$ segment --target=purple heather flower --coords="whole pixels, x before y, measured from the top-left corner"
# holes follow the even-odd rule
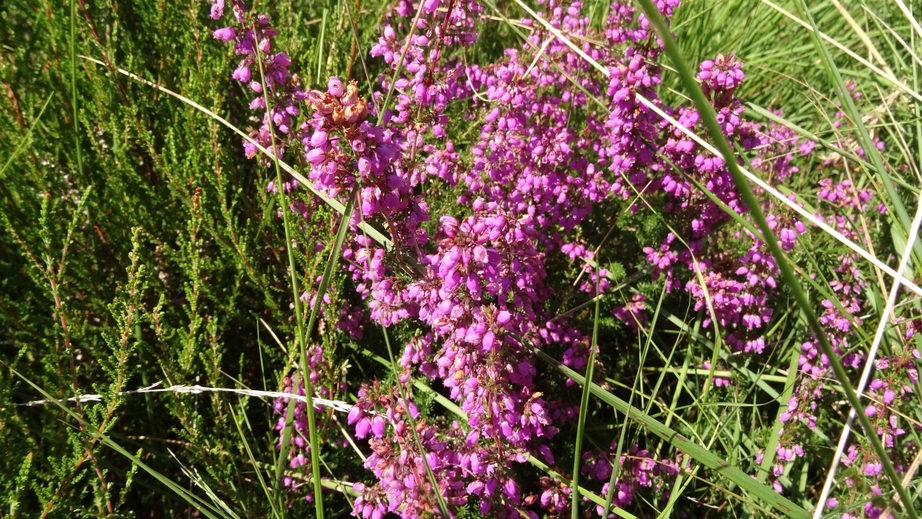
[[[225,4],[225,0],[213,0],[212,7],[211,5],[210,15],[212,19],[216,20],[220,19],[223,15],[224,8]]]
[[[704,327],[719,326],[734,351],[753,356],[775,347],[765,336],[781,296],[774,260],[756,237],[727,225],[732,219],[688,179],[695,178],[725,205],[749,219],[723,160],[684,137],[635,98],[640,93],[694,130],[701,122],[695,109],[669,107],[659,97],[662,47],[645,18],[628,5],[613,4],[600,32],[577,4],[548,3],[545,16],[556,27],[586,41],[605,41],[586,50],[610,71],[610,78],[597,73],[568,47],[535,29],[526,44],[485,67],[456,61],[457,47],[473,44],[482,7],[469,0],[456,0],[448,12],[440,0],[425,0],[412,37],[406,23],[416,17],[414,3],[399,1],[371,54],[391,69],[363,98],[357,84],[330,77],[325,89],[302,91],[287,70],[292,64],[286,52],[271,53],[275,31],[264,14],[245,27],[245,4],[233,1],[238,26],[215,30],[214,38],[233,43],[242,60],[233,79],[250,84],[252,67],[262,58],[267,96],[255,96],[249,107],[261,112],[251,138],[268,149],[275,128],[279,155],[297,145],[316,189],[341,201],[359,185],[353,232],[361,219],[385,229],[399,255],[376,244],[359,231],[343,247],[347,275],[368,307],[368,318],[380,324],[416,323],[424,332],[404,346],[398,380],[406,384],[419,375],[435,380],[468,415],[467,423],[416,422],[419,444],[407,438],[418,412],[390,387],[364,384],[347,420],[372,451],[365,464],[375,484],[355,485],[354,516],[381,518],[390,511],[411,518],[438,508],[430,499],[438,491],[455,507],[476,495],[483,514],[511,516],[539,504],[555,515],[565,510],[569,490],[548,479],[534,495],[521,495],[535,483],[515,480],[512,466],[534,453],[554,463],[547,439],[579,414],[579,408],[543,391],[543,367],[533,364],[530,346],[559,352],[564,363],[577,369],[588,363],[590,342],[576,319],[553,319],[559,279],[549,265],[571,263],[585,293],[607,290],[607,270],[592,267],[594,243],[574,243],[589,216],[613,199],[636,200],[638,191],[661,204],[661,211],[680,228],[661,242],[640,244],[654,277],[662,277],[669,293],[688,296],[706,317]],[[797,152],[809,153],[815,145],[782,128],[748,122],[735,92],[745,77],[736,57],[720,55],[701,64],[699,77],[727,138],[751,156],[758,173],[781,183],[796,172]],[[829,375],[829,362],[809,337],[802,337],[797,387],[780,418],[785,425],[776,455],[784,462],[805,456],[796,436],[798,426],[813,427]],[[617,506],[629,506],[638,491],[662,491],[679,467],[637,447],[617,461],[611,452],[588,453],[584,470],[606,490],[613,462],[623,466],[614,492]],[[860,364],[852,335],[862,316],[861,272],[841,257],[830,287],[841,305],[827,301],[820,320],[848,366]],[[833,227],[848,230],[855,214],[869,206],[872,194],[831,178],[820,184],[820,203]],[[432,182],[458,192],[462,212],[431,225],[426,195]],[[790,251],[807,228],[782,208],[765,204],[782,247]],[[464,99],[465,120],[478,121],[464,156],[455,148],[456,125],[445,109]],[[321,351],[313,350],[308,373],[319,396],[338,394]],[[360,338],[365,308],[346,303],[332,315],[337,329]],[[881,373],[880,386],[868,392],[872,402],[900,403],[908,392],[903,381]],[[296,407],[291,466],[309,463],[304,406]],[[612,311],[632,327],[648,321],[643,295]],[[879,432],[888,446],[903,434],[891,412],[873,406]],[[318,204],[307,192],[286,209],[310,218]],[[668,16],[679,2],[660,0],[657,7]],[[439,489],[430,489],[424,459],[438,480]],[[395,89],[391,107],[380,105],[389,89]],[[727,239],[740,246],[739,254],[722,247]],[[223,15],[223,0],[212,5],[212,15]],[[256,145],[245,143],[246,156],[256,156]],[[296,197],[299,188],[286,183],[284,191]],[[638,201],[629,208],[634,213],[648,210]],[[279,399],[273,406],[280,415],[287,405]],[[249,87],[262,95],[263,84],[253,81]],[[410,276],[404,272],[407,263],[419,266]],[[601,111],[591,97],[607,105]],[[568,86],[575,77],[581,89]]]
[[[233,72],[232,77],[236,80],[245,83],[250,81],[251,75],[250,70],[248,65],[244,63],[240,63],[242,64]]]
[[[228,42],[234,40],[236,33],[235,29],[232,27],[225,27],[227,28],[218,29],[213,32],[213,37],[224,42]]]

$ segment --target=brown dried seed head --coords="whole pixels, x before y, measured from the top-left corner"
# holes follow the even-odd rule
[[[341,101],[344,106],[348,106],[356,104],[360,99],[358,96],[358,90],[356,82],[354,81],[350,81],[346,88],[343,96]]]

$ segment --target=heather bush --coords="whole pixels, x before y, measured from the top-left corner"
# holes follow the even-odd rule
[[[3,87],[2,253],[0,431],[6,454],[0,484],[5,516],[395,517],[916,517],[919,449],[920,223],[919,27],[910,6],[690,1],[603,2],[458,0],[248,3],[238,0],[149,5],[71,3],[1,7],[0,83]]]

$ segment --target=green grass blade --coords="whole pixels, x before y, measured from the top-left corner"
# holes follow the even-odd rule
[[[313,408],[313,393],[309,376],[307,375],[306,344],[318,310],[322,305],[323,291],[319,292],[311,314],[311,320],[306,331],[300,304],[300,292],[298,280],[298,272],[292,239],[292,232],[290,218],[280,165],[279,146],[275,133],[274,124],[269,117],[268,124],[273,153],[270,155],[275,166],[276,178],[276,191],[279,207],[282,214],[290,279],[297,331],[296,342],[300,349],[301,369],[294,378],[292,392],[296,394],[300,383],[305,385],[306,409],[309,425],[309,440],[311,447],[311,462],[313,478],[315,508],[318,519],[323,519],[324,513],[321,481],[320,476],[320,454],[318,434]],[[290,399],[286,416],[286,426],[283,432],[281,450],[276,469],[276,483],[280,500],[284,491],[282,479],[283,466],[287,462],[287,458],[295,405],[295,399]],[[258,46],[254,48],[262,86],[262,91],[267,113],[271,113],[273,106],[270,102],[261,55]],[[344,226],[352,211],[348,209],[343,213]],[[326,287],[321,283],[321,290]]]
[[[319,42],[317,46],[316,74],[315,83],[320,83],[323,76],[323,53],[327,22],[328,22],[328,9],[324,8],[322,13]]]
[[[245,449],[247,456],[253,467],[257,477],[259,484],[263,491],[272,509],[273,515],[276,519],[281,519],[282,517],[277,506],[277,502],[273,497],[260,468],[250,446],[243,429],[240,424],[240,420],[237,415],[232,406],[230,406],[229,411],[239,434],[240,440]],[[242,420],[248,420],[245,411],[241,413]]]
[[[850,57],[855,60],[882,79],[886,81],[908,95],[918,100],[922,101],[922,95],[918,91],[913,89],[892,75],[876,66],[847,47],[824,33],[818,31],[816,27],[798,18],[778,5],[773,3],[769,0],[761,0],[762,3],[781,13],[788,18],[815,34],[815,37],[829,43]]]
[[[837,90],[837,96],[845,111],[851,119],[858,132],[858,139],[866,154],[870,159],[873,168],[868,170],[882,180],[888,197],[887,201],[891,203],[896,211],[898,220],[901,225],[900,236],[905,244],[911,220],[904,204],[897,194],[890,176],[878,150],[874,144],[851,95],[836,65],[823,42],[818,36],[818,29],[803,0],[799,0],[797,4],[801,17],[805,19],[813,29],[811,33],[815,46],[826,69]],[[916,242],[913,246],[915,263],[922,266],[922,243]]]
[[[137,457],[122,447],[102,431],[96,430],[92,433],[101,442],[125,457],[148,473],[209,519],[219,519],[223,516],[227,519],[231,519],[221,513],[221,510],[215,509],[208,502],[193,494],[143,462]],[[93,428],[92,424],[87,422],[75,412],[69,408],[11,366],[0,360],[0,362],[13,373],[42,395],[45,400],[52,403],[73,419],[88,429]]]
[[[70,42],[69,40],[71,83],[71,96],[74,138],[74,149],[76,156],[77,171],[82,178],[83,176],[83,168],[82,153],[80,141],[79,118],[79,106],[77,100],[77,74],[76,70],[78,58],[76,51],[76,0],[70,0]]]
[[[638,409],[630,406],[624,401],[592,382],[589,386],[592,394],[663,440],[698,461],[704,466],[713,470],[788,517],[799,519],[806,519],[810,517],[806,510],[778,493],[771,488],[760,483],[738,468],[730,465],[719,457]],[[534,354],[579,384],[586,384],[586,378],[536,348],[532,350]]]
[[[647,353],[653,341],[653,334],[644,328],[645,345],[642,349],[639,361],[639,368],[635,376],[627,405],[633,407],[633,399],[635,395],[640,393],[638,386],[642,380],[642,372]],[[609,487],[605,497],[605,502],[601,517],[608,517],[615,492],[616,484],[621,468],[619,463],[614,463],[612,469],[612,473],[609,479]],[[614,459],[619,461],[623,451],[628,428],[629,417],[625,416],[622,425],[618,443],[614,453]],[[658,320],[667,289],[664,285],[657,303],[649,328],[654,329]],[[664,380],[666,373],[662,373],[655,386],[646,407],[647,414],[653,406],[660,383]],[[588,386],[584,384],[584,393],[587,393]],[[671,359],[672,353],[666,361],[667,365]],[[595,312],[598,314],[598,304]]]
[[[638,0],[665,45],[666,52],[674,64],[699,113],[727,166],[741,197],[750,209],[751,214],[766,238],[766,244],[774,257],[785,282],[794,294],[796,300],[818,340],[820,347],[829,360],[837,379],[842,385],[850,405],[856,409],[861,409],[861,404],[838,357],[834,351],[815,313],[790,264],[782,252],[775,236],[764,216],[759,202],[753,194],[717,121],[713,108],[708,101],[655,5],[649,0]],[[904,504],[911,503],[905,490],[900,484],[898,476],[868,417],[862,413],[858,413],[863,429],[871,432],[867,436]],[[918,519],[915,511],[910,505],[906,509],[912,519]]]
[[[922,289],[911,280],[901,275],[863,248],[844,236],[819,218],[788,198],[778,190],[751,173],[742,169],[734,162],[729,171],[741,174],[742,179],[751,181],[770,194],[775,200],[785,205],[805,219],[804,221],[815,225],[884,272],[898,280],[906,287],[918,295],[922,295]],[[717,155],[722,155],[722,152],[680,124],[674,119],[648,100],[640,95],[636,94],[637,99],[704,148]],[[690,78],[694,83],[694,76]]]
[[[41,119],[46,109],[53,98],[52,94],[45,102],[39,112],[35,120],[10,156],[6,161],[0,171],[0,179],[3,179],[3,174],[11,165],[18,156],[31,142],[31,135]]]
[[[574,451],[574,466],[572,476],[572,487],[579,487],[579,472],[585,428],[586,418],[588,413],[589,395],[589,385],[584,385],[581,397]],[[601,299],[596,297],[593,322],[593,331],[586,371],[585,379],[592,381],[593,377],[596,350],[598,343],[599,317]],[[579,519],[579,492],[573,492],[571,496],[571,519]],[[598,293],[598,283],[596,283],[596,290]],[[610,503],[607,499],[606,507]]]
[[[322,305],[323,298],[328,288],[333,271],[337,264],[341,255],[342,247],[352,214],[354,201],[358,190],[354,190],[350,195],[344,211],[330,256],[325,266],[322,279],[318,288],[316,298],[304,336],[304,341],[301,346],[301,364],[302,374],[307,368],[306,343],[312,332],[317,321]],[[309,426],[311,428],[312,470],[315,488],[318,518],[322,519],[321,502],[320,495],[321,483],[319,458],[320,452],[316,432],[318,431],[312,402],[312,389],[309,375],[304,377],[305,390],[308,400],[306,408]]]
[[[791,353],[791,359],[788,369],[788,378],[785,383],[785,389],[779,401],[778,417],[776,418],[767,443],[764,448],[763,459],[756,478],[760,483],[765,483],[775,459],[777,445],[780,439],[779,433],[783,425],[780,419],[780,415],[786,410],[787,402],[793,394],[798,367],[799,353],[795,348]]]
[[[268,150],[226,119],[196,102],[171,90],[136,75],[122,68],[115,68],[117,72],[135,81],[146,85],[164,93],[192,107],[210,117],[252,144],[262,153],[272,160],[273,156]],[[337,200],[328,196],[314,186],[313,182],[282,160],[278,160],[278,166],[287,173],[291,175],[326,204],[342,215],[345,211],[345,206]],[[376,228],[364,222],[359,222],[359,228],[379,244],[389,251],[393,249],[393,242]],[[81,58],[101,66],[106,66],[100,60],[82,55]]]

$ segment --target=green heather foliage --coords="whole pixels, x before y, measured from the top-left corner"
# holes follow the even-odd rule
[[[241,139],[219,117],[250,136],[261,127],[263,111],[249,109],[254,91],[230,77],[242,58],[212,33],[234,23],[229,0],[222,21],[214,21],[207,1],[116,2],[3,0],[0,14],[0,517],[343,517],[386,508],[369,500],[381,478],[363,465],[363,458],[384,449],[384,409],[398,416],[408,453],[433,448],[430,430],[453,449],[464,443],[469,417],[442,378],[425,376],[421,361],[400,363],[407,345],[431,341],[432,323],[395,317],[386,329],[374,322],[360,294],[372,285],[343,267],[358,265],[355,231],[391,237],[392,223],[369,218],[362,228],[350,224],[350,189],[333,194],[348,216],[303,188],[313,164],[298,141],[281,157],[303,180],[283,198],[278,187],[292,176],[265,153],[248,160]],[[529,401],[542,402],[560,432],[514,445],[521,459],[497,469],[505,479],[492,498],[462,473],[449,489],[445,469],[420,456],[417,484],[430,495],[390,507],[398,515],[480,517],[503,517],[514,509],[544,517],[598,515],[603,508],[622,517],[809,517],[817,505],[844,424],[852,431],[832,489],[829,515],[918,517],[922,419],[916,362],[922,328],[919,294],[905,288],[888,304],[893,278],[756,187],[755,204],[699,177],[688,184],[722,220],[694,252],[715,266],[708,272],[654,265],[660,245],[687,241],[696,216],[676,210],[662,185],[642,194],[627,180],[568,229],[528,250],[543,262],[551,297],[539,310],[580,333],[568,343],[538,345],[537,334],[513,338],[539,374]],[[746,119],[789,139],[776,149],[749,150],[742,135],[710,134],[703,114],[694,131],[708,142],[734,149],[744,166],[895,270],[916,229],[922,149],[920,7],[891,2],[688,0],[668,22],[678,47],[657,50],[660,105],[703,111],[692,76],[707,59],[731,71],[741,62],[746,78],[731,94]],[[398,101],[382,83],[395,69],[370,51],[398,16],[388,0],[283,0],[251,4],[278,29],[271,50],[288,52],[293,85],[338,100],[331,77],[355,81],[361,98],[394,107]],[[522,43],[533,2],[484,0],[476,44],[445,49],[445,60],[482,65],[484,77],[516,47],[527,68],[537,50]],[[744,256],[768,295],[756,334],[736,334],[721,316],[722,272],[737,276]],[[429,255],[449,226],[440,216],[469,217],[475,200],[466,183],[434,180],[413,189],[428,205]],[[569,113],[568,129],[584,137],[606,124],[611,96],[607,76],[585,64],[569,88],[590,100]],[[472,168],[489,108],[467,96],[442,110],[462,167]],[[354,405],[355,415],[316,405],[309,432],[293,430],[305,408],[271,396],[212,391],[143,391],[178,386],[272,392],[299,387],[304,364],[310,364],[313,396]],[[388,273],[407,285],[425,276],[425,256],[398,242]],[[853,423],[848,417],[871,345],[881,347]],[[608,23],[609,2],[587,0],[581,10],[596,30]],[[912,240],[905,277],[922,285],[922,242]],[[819,365],[828,348],[839,348],[814,381],[800,375],[803,364]],[[781,239],[776,251],[757,245],[769,226]],[[513,459],[514,451],[498,438],[476,437]],[[763,164],[791,155],[783,173]],[[254,63],[252,81],[268,84]],[[614,490],[619,471],[629,490]],[[320,102],[300,107],[305,119]],[[831,39],[811,37],[812,24]]]

